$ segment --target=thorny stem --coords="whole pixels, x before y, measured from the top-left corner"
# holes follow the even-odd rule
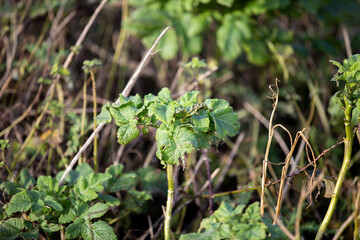
[[[335,210],[338,199],[340,194],[340,190],[350,163],[352,152],[352,148],[354,136],[354,131],[353,133],[351,125],[353,105],[347,101],[346,97],[344,97],[345,103],[345,117],[344,122],[345,128],[344,151],[344,156],[342,166],[339,174],[329,206],[326,214],[321,224],[317,234],[315,240],[319,240],[323,237],[330,222],[332,216]]]
[[[164,239],[167,240],[171,240],[171,217],[173,200],[174,190],[174,186],[173,165],[169,164],[166,165],[167,171],[168,189],[167,202],[166,207],[166,211],[164,223]]]

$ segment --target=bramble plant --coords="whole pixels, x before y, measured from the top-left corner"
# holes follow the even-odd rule
[[[180,240],[205,239],[221,240],[222,239],[239,239],[256,240],[265,239],[267,235],[266,233],[267,227],[261,220],[259,202],[255,202],[247,207],[245,211],[243,212],[245,205],[239,205],[234,209],[228,202],[222,202],[219,208],[208,218],[202,220],[198,233],[183,234],[180,238]]]
[[[338,177],[328,210],[317,233],[316,239],[320,240],[325,233],[334,211],[340,194],[340,190],[343,182],[351,160],[353,141],[355,135],[354,130],[357,126],[359,122],[360,98],[360,55],[356,54],[351,56],[343,61],[343,65],[335,61],[330,61],[339,68],[338,71],[332,80],[336,82],[339,87],[340,83],[343,89],[339,91],[333,96],[333,100],[339,105],[344,112],[345,115],[344,120],[345,129],[344,148],[344,154],[342,166]]]
[[[239,124],[237,115],[227,101],[222,99],[207,99],[203,102],[199,102],[198,96],[199,92],[195,91],[187,92],[176,101],[171,98],[171,94],[169,88],[163,88],[157,95],[149,94],[142,99],[138,94],[127,98],[122,95],[120,95],[116,103],[103,105],[102,112],[96,117],[99,123],[110,123],[113,118],[118,127],[117,136],[119,144],[127,144],[139,136],[140,128],[145,135],[149,132],[149,128],[152,127],[156,129],[156,134],[157,148],[156,155],[167,170],[168,186],[168,192],[164,230],[165,240],[171,239],[170,232],[170,225],[174,187],[173,170],[173,165],[179,165],[180,158],[185,169],[184,153],[192,153],[195,149],[209,149],[212,143],[227,136],[233,136],[239,131]]]
[[[138,176],[134,173],[123,173],[124,165],[118,165],[112,166],[106,169],[105,173],[94,173],[94,170],[87,164],[81,164],[74,170],[72,170],[65,180],[65,184],[60,186],[59,181],[63,173],[60,171],[55,179],[49,176],[40,176],[36,181],[25,168],[20,173],[20,179],[18,183],[10,182],[3,182],[0,187],[7,195],[12,197],[9,203],[4,205],[1,213],[3,221],[0,226],[0,239],[8,240],[21,238],[24,239],[38,239],[40,234],[45,234],[51,238],[58,238],[59,234],[67,239],[73,239],[81,237],[86,240],[97,239],[117,239],[112,227],[106,222],[102,220],[94,220],[104,216],[111,207],[119,206],[120,200],[110,194],[119,191],[127,191],[127,196],[122,207],[125,207],[128,212],[138,212],[139,206],[134,206],[132,198],[136,199],[137,204],[144,204],[146,200],[151,199],[151,195],[134,189]],[[128,204],[132,205],[127,207]]]

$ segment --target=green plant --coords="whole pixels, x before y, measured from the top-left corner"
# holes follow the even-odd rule
[[[244,212],[245,205],[239,205],[234,209],[230,203],[226,202],[222,202],[219,208],[208,218],[202,220],[198,233],[193,233],[182,235],[179,240],[205,239],[218,240],[242,239],[255,240],[265,239],[266,237],[267,226],[261,222],[259,203],[255,202],[247,207]]]
[[[59,173],[55,179],[49,176],[40,176],[36,181],[24,168],[20,174],[20,180],[18,183],[8,182],[1,183],[0,187],[8,196],[12,196],[10,202],[4,205],[1,213],[3,221],[0,226],[0,239],[16,239],[20,237],[24,239],[31,239],[38,238],[40,234],[45,234],[49,237],[53,238],[60,232],[63,236],[65,228],[65,239],[72,239],[81,237],[84,239],[116,239],[115,233],[108,223],[102,220],[94,220],[104,216],[111,207],[119,206],[120,200],[110,194],[119,191],[128,191],[127,202],[132,202],[132,205],[125,210],[128,212],[138,211],[138,207],[131,198],[136,198],[138,202],[144,202],[152,197],[145,192],[136,191],[133,187],[136,183],[137,175],[133,173],[123,173],[123,165],[118,165],[112,166],[106,169],[105,173],[94,173],[93,169],[87,164],[82,164],[69,174],[65,180],[66,184],[59,186],[59,182],[62,172]]]
[[[201,103],[198,100],[198,91],[187,92],[176,101],[171,98],[170,90],[164,87],[157,95],[149,94],[142,99],[139,95],[132,96],[128,98],[120,95],[116,103],[104,105],[101,112],[96,119],[101,123],[110,123],[113,118],[118,127],[117,136],[119,144],[127,144],[139,136],[140,128],[144,134],[148,134],[150,126],[156,129],[157,150],[156,155],[167,169],[168,191],[166,212],[164,229],[165,239],[171,239],[170,232],[170,226],[173,196],[174,190],[173,165],[178,165],[181,158],[183,167],[185,168],[184,154],[192,152],[196,149],[206,149],[210,148],[212,142],[223,138],[227,136],[233,136],[239,131],[239,124],[237,115],[227,101],[220,99],[207,99]]]
[[[344,113],[345,138],[344,139],[344,155],[341,169],[339,173],[338,177],[327,212],[321,224],[316,237],[317,240],[321,239],[325,233],[328,225],[335,210],[340,194],[340,190],[351,161],[353,141],[355,134],[354,132],[359,122],[360,98],[360,55],[356,54],[351,56],[343,61],[343,65],[335,61],[330,61],[339,68],[332,80],[337,82],[337,86],[341,85],[343,89],[339,91],[333,96],[333,100],[340,106]]]
[[[241,53],[246,52],[248,61],[256,65],[262,66],[269,62],[270,58],[270,54],[265,39],[270,37],[274,40],[281,42],[285,42],[291,38],[289,32],[274,33],[271,37],[271,31],[263,23],[261,28],[255,28],[253,16],[259,15],[274,10],[278,10],[289,6],[290,1],[273,1],[269,3],[262,1],[248,1],[246,4],[231,0],[229,1],[220,0],[212,1],[204,0],[194,1],[190,0],[182,1],[161,1],[163,0],[149,1],[129,1],[130,5],[135,6],[136,10],[132,13],[125,23],[125,27],[133,34],[140,38],[148,48],[165,25],[171,25],[172,27],[164,38],[160,41],[159,45],[162,49],[160,55],[165,59],[173,59],[181,49],[182,54],[188,57],[195,54],[199,54],[203,48],[203,36],[207,34],[210,30],[212,34],[216,39],[216,45],[221,55],[227,60],[235,60]],[[286,41],[280,38],[288,35]],[[279,49],[284,46],[276,45]],[[216,30],[212,27],[216,25]]]

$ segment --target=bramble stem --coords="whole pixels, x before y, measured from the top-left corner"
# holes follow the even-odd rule
[[[166,209],[165,219],[164,226],[164,239],[167,240],[171,240],[171,221],[172,209],[174,190],[174,182],[173,169],[173,165],[169,164],[166,165],[167,170],[168,190],[167,200]]]
[[[346,135],[344,141],[344,156],[342,165],[334,190],[327,212],[321,224],[317,234],[315,240],[320,240],[325,233],[332,216],[335,210],[338,199],[340,194],[340,190],[350,163],[352,152],[352,148],[354,136],[352,129],[351,124],[353,105],[347,101],[346,97],[344,97],[345,101],[345,117],[344,121],[345,129],[345,133]]]

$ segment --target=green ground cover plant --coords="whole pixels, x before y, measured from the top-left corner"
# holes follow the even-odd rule
[[[126,202],[131,202],[131,198],[135,198],[140,206],[147,200],[151,199],[151,195],[144,192],[135,191],[134,187],[137,181],[137,175],[134,173],[123,173],[124,166],[120,165],[112,166],[106,169],[105,173],[94,173],[94,170],[87,164],[81,164],[74,170],[72,170],[65,180],[65,184],[59,186],[59,180],[64,172],[60,172],[55,179],[49,176],[40,176],[36,179],[31,176],[25,169],[20,174],[20,180],[18,183],[10,182],[4,182],[0,184],[0,189],[9,196],[11,196],[10,202],[3,206],[4,211],[2,215],[3,222],[0,228],[0,239],[33,239],[39,238],[39,231],[43,232],[50,238],[54,239],[63,236],[67,239],[76,239],[80,237],[84,239],[117,239],[112,227],[106,222],[98,219],[105,215],[111,208],[118,207],[120,203],[119,199],[110,194],[120,191],[128,191]],[[132,210],[136,212],[136,207],[132,205]],[[126,210],[131,211],[130,205]]]

